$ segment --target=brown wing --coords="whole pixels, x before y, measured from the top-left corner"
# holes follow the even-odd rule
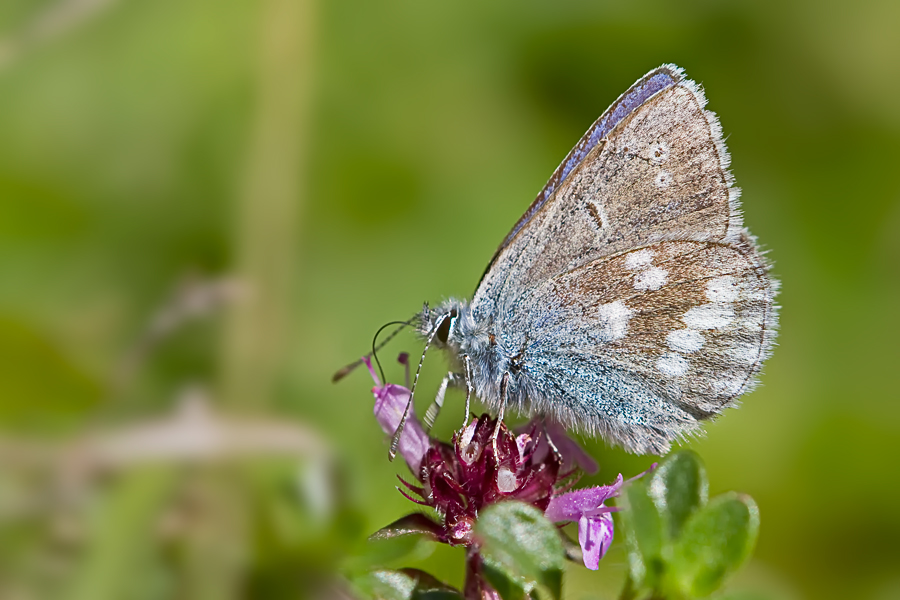
[[[684,240],[737,242],[742,230],[737,208],[737,193],[727,169],[728,159],[716,117],[704,109],[705,99],[695,83],[682,79],[675,67],[663,67],[680,77],[634,106],[617,104],[610,110],[622,112],[623,106],[629,109],[588,151],[568,157],[548,185],[549,196],[544,200],[540,198],[505,241],[480,284],[473,302],[477,309],[482,302],[501,310],[531,286],[604,256],[664,240]],[[625,98],[657,71],[653,72],[627,92]]]
[[[555,193],[571,172],[577,167],[592,150],[605,140],[610,131],[632,112],[655,94],[684,80],[683,71],[674,65],[664,65],[648,73],[636,82],[609,107],[594,123],[560,164],[528,209],[518,221],[498,248],[485,271],[487,273],[499,255],[520,231]]]

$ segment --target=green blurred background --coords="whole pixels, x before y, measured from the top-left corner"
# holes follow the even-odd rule
[[[470,295],[494,249],[583,131],[631,82],[663,62],[675,62],[706,87],[710,105],[722,118],[749,226],[767,248],[783,283],[780,345],[767,366],[762,387],[690,445],[707,461],[713,494],[733,488],[751,494],[761,506],[762,529],[754,560],[731,584],[747,598],[900,598],[900,492],[894,455],[900,441],[900,34],[900,5],[893,0],[689,2],[238,0],[3,0],[0,4],[0,599],[326,598],[338,592],[333,572],[354,573],[373,565],[419,566],[459,586],[463,570],[462,550],[424,545],[371,549],[364,537],[414,508],[393,489],[402,467],[387,462],[385,440],[371,415],[370,379],[362,370],[332,386],[332,372],[365,351],[377,326],[447,297]],[[618,543],[595,574],[573,566],[567,580],[567,598],[614,598],[624,577],[625,553]],[[591,484],[638,472],[652,461],[588,441],[602,468]],[[437,429],[446,436],[461,418],[461,397],[453,394]],[[421,389],[434,390],[444,368],[435,354],[428,362]],[[402,336],[383,356],[422,347],[410,336]]]

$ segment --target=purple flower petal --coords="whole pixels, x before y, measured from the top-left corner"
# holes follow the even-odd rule
[[[579,543],[582,549],[584,565],[589,569],[598,570],[599,562],[611,545],[614,535],[613,519],[611,513],[607,512],[595,517],[582,516],[579,520],[578,531]]]
[[[401,420],[410,396],[410,390],[400,385],[392,384],[382,385],[376,374],[368,357],[363,358],[376,385],[372,390],[376,400],[374,407],[374,413],[377,420],[386,434],[393,436]],[[407,463],[411,471],[417,475],[423,458],[431,442],[417,418],[414,410],[411,406],[410,413],[399,441],[398,450]]]
[[[602,505],[606,500],[616,496],[623,483],[623,478],[620,473],[615,482],[611,485],[580,489],[568,492],[552,498],[545,512],[545,516],[554,522],[579,520],[584,515],[593,516],[601,512],[609,512],[615,510]]]

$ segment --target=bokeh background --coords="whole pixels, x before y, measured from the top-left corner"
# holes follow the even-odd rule
[[[377,327],[449,296],[469,296],[495,248],[584,129],[636,79],[660,63],[675,62],[703,86],[726,131],[748,224],[768,250],[783,283],[780,345],[766,367],[763,386],[689,445],[707,461],[712,493],[733,489],[750,493],[760,505],[762,529],[754,560],[731,584],[744,598],[900,598],[900,490],[895,463],[900,434],[900,6],[892,0],[633,1],[231,0],[3,0],[0,4],[0,598],[195,599],[327,597],[337,592],[336,574],[360,572],[372,565],[417,566],[459,586],[463,569],[461,550],[422,544],[370,547],[365,536],[414,508],[393,489],[402,467],[388,462],[385,440],[371,415],[370,379],[362,369],[332,386],[331,373],[366,350]],[[618,544],[595,574],[573,566],[566,581],[568,598],[615,598],[624,576],[625,553]],[[652,461],[587,441],[602,468],[589,484],[637,473]],[[461,395],[451,395],[437,431],[446,436],[461,418]],[[383,355],[393,380],[403,376],[390,357],[422,346],[403,335]],[[433,391],[444,369],[436,353],[427,363],[421,389]]]

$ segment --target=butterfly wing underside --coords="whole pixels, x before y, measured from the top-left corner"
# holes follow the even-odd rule
[[[547,414],[571,428],[597,434],[632,451],[664,453],[672,440],[696,430],[700,422],[717,414],[751,387],[771,347],[775,316],[772,304],[773,285],[750,239],[745,237],[733,244],[691,241],[660,242],[599,259],[548,280],[520,296],[516,315],[504,326],[504,339],[528,355],[529,380],[538,383],[526,407],[533,412]]]
[[[774,302],[775,285],[753,240],[742,226],[718,119],[705,109],[703,93],[674,66],[664,66],[643,77],[598,120],[559,168],[538,198],[498,250],[471,302],[475,318],[492,316],[499,345],[523,357],[526,373],[512,398],[525,411],[552,415],[569,426],[597,434],[634,452],[665,452],[672,440],[696,430],[700,421],[716,414],[752,386],[773,341],[776,318]]]

